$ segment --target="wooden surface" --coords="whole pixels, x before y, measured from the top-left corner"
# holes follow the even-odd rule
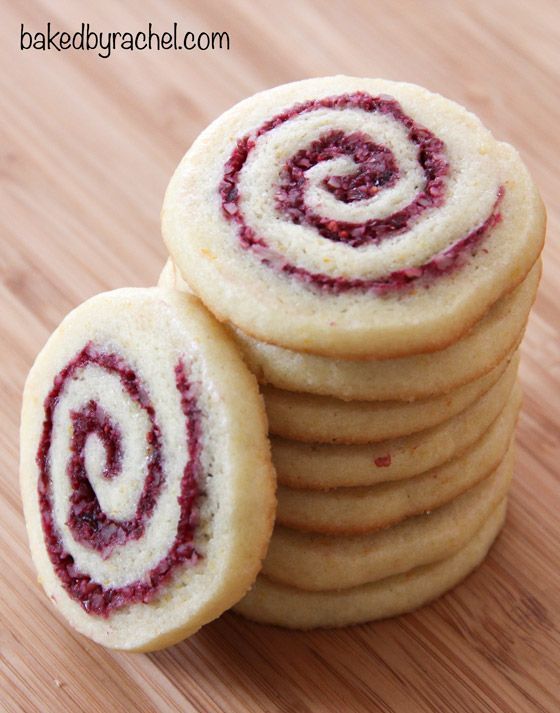
[[[558,484],[560,400],[559,304],[560,256],[559,238],[560,4],[555,0],[408,1],[254,2],[109,2],[84,3],[56,0],[3,0],[0,51],[1,62],[0,331],[2,428],[0,432],[1,711],[125,711],[470,711],[560,711],[560,498]],[[337,72],[411,80],[442,92],[474,109],[499,137],[515,143],[530,166],[548,204],[550,220],[544,279],[523,348],[522,378],[526,396],[519,428],[519,458],[507,526],[485,565],[454,592],[428,608],[400,619],[333,632],[295,633],[254,625],[228,614],[183,644],[153,655],[111,654],[70,631],[50,606],[36,582],[27,549],[17,483],[18,422],[21,390],[26,372],[50,331],[70,308],[102,289],[153,283],[165,258],[157,217],[169,176],[187,146],[208,121],[238,100],[262,88],[303,77]],[[49,19],[59,29],[75,30],[83,20],[103,30],[140,30],[150,20],[162,32],[175,20],[185,29],[228,30],[232,43],[230,52],[117,52],[108,60],[83,52],[19,52],[19,23],[40,31]]]

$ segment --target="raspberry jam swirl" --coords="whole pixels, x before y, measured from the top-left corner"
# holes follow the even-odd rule
[[[120,478],[124,454],[123,435],[119,426],[95,399],[86,400],[80,408],[70,411],[69,456],[64,476],[68,479],[70,490],[69,503],[65,504],[67,533],[82,547],[98,554],[101,560],[106,561],[119,549],[143,537],[166,484],[166,465],[163,453],[163,437],[155,410],[148,393],[140,378],[119,354],[104,352],[89,342],[55,377],[53,385],[44,402],[44,420],[36,460],[38,467],[38,497],[45,543],[53,568],[69,596],[80,603],[87,613],[107,617],[115,610],[127,605],[153,600],[179,567],[193,565],[201,558],[194,545],[201,474],[201,421],[195,386],[190,381],[184,361],[180,358],[175,367],[174,379],[185,423],[186,463],[182,474],[178,499],[179,515],[172,545],[159,560],[143,577],[124,586],[106,587],[97,581],[92,573],[81,570],[64,544],[55,516],[56,504],[51,470],[53,458],[57,409],[62,408],[61,401],[71,383],[87,377],[85,370],[93,366],[119,381],[124,395],[130,400],[134,413],[141,413],[148,425],[144,442],[133,445],[145,452],[145,477],[134,515],[128,519],[116,519],[103,511],[88,474],[86,446],[90,437],[95,436],[104,452],[104,462],[100,478],[111,481]]]
[[[243,197],[239,185],[242,173],[260,140],[292,119],[320,110],[357,110],[391,119],[404,129],[408,140],[414,149],[423,184],[407,204],[388,215],[357,222],[330,218],[319,214],[306,200],[310,172],[322,163],[342,158],[350,159],[355,167],[352,173],[328,174],[321,180],[321,188],[343,204],[359,204],[394,186],[403,177],[391,148],[375,143],[371,137],[359,131],[327,130],[306,146],[295,152],[281,168],[275,188],[275,204],[278,217],[293,224],[311,227],[324,239],[356,248],[380,244],[389,239],[404,234],[417,224],[421,216],[445,205],[450,169],[444,142],[403,112],[399,103],[391,97],[356,92],[303,102],[278,114],[239,140],[225,166],[219,189],[223,217],[235,227],[242,248],[253,252],[263,264],[273,267],[310,285],[332,293],[340,293],[352,290],[371,290],[378,294],[400,289],[423,278],[440,276],[462,265],[501,218],[499,208],[504,192],[503,186],[497,190],[495,201],[488,215],[473,229],[423,263],[402,268],[376,278],[337,276],[314,271],[290,261],[248,224],[241,205]]]

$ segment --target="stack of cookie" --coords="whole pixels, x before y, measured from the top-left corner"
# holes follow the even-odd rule
[[[277,521],[261,576],[235,609],[251,619],[297,628],[343,625],[398,614],[421,605],[455,585],[482,561],[503,523],[513,464],[512,438],[521,398],[516,379],[519,345],[539,281],[545,222],[542,204],[530,176],[513,147],[496,141],[474,116],[452,102],[413,85],[336,76],[282,86],[244,101],[218,119],[199,137],[180,164],[168,188],[162,215],[164,237],[172,258],[162,274],[159,285],[193,290],[219,319],[226,322],[263,389],[279,483]]]

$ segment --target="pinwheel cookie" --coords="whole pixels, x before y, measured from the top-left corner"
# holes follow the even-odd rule
[[[252,590],[236,605],[234,610],[245,617],[258,622],[296,629],[331,628],[391,617],[411,611],[434,600],[456,585],[482,563],[504,523],[506,512],[505,498],[489,517],[472,539],[449,558],[371,583],[340,590],[318,591],[307,591],[275,582],[260,574]]]
[[[489,428],[502,411],[507,402],[519,398],[512,390],[515,381],[517,363],[512,363],[493,387],[477,401],[456,416],[434,427],[406,436],[376,443],[356,445],[318,444],[298,442],[275,437],[271,438],[273,460],[280,483],[291,488],[309,490],[325,490],[338,487],[371,486],[380,483],[410,478],[436,467],[464,453],[476,443]]]
[[[498,301],[465,336],[445,349],[436,352],[386,360],[351,360],[335,359],[290,350],[257,340],[228,325],[240,348],[247,363],[261,383],[271,385],[283,390],[331,396],[344,400],[400,400],[423,399],[434,395],[448,392],[485,375],[508,355],[521,340],[526,322],[536,294],[542,267],[539,259],[521,285]],[[172,260],[168,259],[161,273],[158,284],[166,288],[190,290]]]
[[[266,550],[274,518],[274,479],[270,459],[263,405],[253,376],[248,372],[225,332],[194,297],[153,288],[119,290],[93,297],[66,317],[38,356],[25,385],[21,431],[21,488],[32,555],[45,591],[67,620],[79,631],[106,646],[128,650],[150,650],[169,645],[189,635],[239,600],[252,584]]]
[[[257,339],[291,349],[344,358],[390,358],[442,349],[464,335],[494,303],[525,279],[541,251],[546,223],[542,202],[524,164],[513,147],[495,140],[477,118],[455,103],[411,84],[339,76],[292,83],[255,95],[227,111],[200,135],[179,165],[168,187],[162,213],[163,236],[173,259],[193,291],[200,296],[214,314]]]

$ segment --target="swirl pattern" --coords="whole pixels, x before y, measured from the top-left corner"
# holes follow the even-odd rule
[[[404,235],[417,226],[423,218],[445,205],[452,167],[443,141],[403,112],[399,103],[390,96],[375,96],[359,91],[353,93],[305,101],[273,117],[239,140],[225,165],[219,188],[223,217],[236,227],[241,246],[255,254],[264,265],[271,266],[306,283],[335,294],[355,290],[369,290],[379,294],[402,288],[422,278],[437,277],[462,265],[468,256],[501,219],[499,207],[504,194],[504,186],[497,186],[494,202],[485,218],[453,242],[431,252],[427,259],[371,277],[320,272],[293,261],[248,217],[250,181],[244,177],[259,150],[273,162],[274,147],[266,153],[271,133],[289,126],[296,119],[301,121],[316,113],[317,138],[294,150],[275,176],[273,165],[266,176],[273,184],[273,201],[278,217],[295,225],[313,229],[320,238],[356,249],[380,246],[389,239]],[[329,127],[336,123],[332,118],[333,111],[349,117],[349,124],[360,125],[356,118],[358,112],[380,119],[389,136],[394,133],[393,147],[376,143],[365,131]],[[324,215],[320,209],[326,205],[336,214]],[[406,145],[396,157],[395,150],[404,138]],[[347,206],[354,208],[353,218],[349,220]],[[325,121],[326,111],[331,119]]]
[[[66,515],[66,526],[74,541],[92,554],[97,565],[109,562],[114,554],[125,549],[133,541],[141,541],[162,494],[166,478],[163,438],[155,408],[141,379],[119,354],[103,351],[90,342],[58,373],[44,403],[44,420],[36,460],[39,472],[38,493],[43,531],[47,551],[55,572],[70,597],[79,602],[86,612],[106,617],[114,610],[129,604],[152,601],[179,566],[195,565],[202,555],[195,547],[194,540],[198,519],[197,507],[200,497],[202,433],[196,386],[190,382],[185,360],[180,359],[175,366],[175,383],[185,420],[186,460],[178,494],[179,514],[174,538],[168,550],[138,578],[118,586],[104,586],[95,573],[82,568],[64,542],[60,530],[60,519]],[[140,454],[140,461],[128,463],[130,471],[144,465],[145,478],[136,485],[128,483],[129,487],[140,489],[132,512],[126,518],[107,502],[103,508],[92,481],[117,481],[121,478],[130,446]],[[140,426],[126,434],[98,398],[87,398],[88,379],[104,384],[106,379],[116,381],[125,403],[119,411],[131,413]],[[55,490],[51,472],[66,472],[67,484]],[[60,445],[70,431],[68,446]],[[66,467],[59,467],[66,457]]]

